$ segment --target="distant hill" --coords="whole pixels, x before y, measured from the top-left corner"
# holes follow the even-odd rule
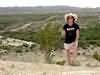
[[[37,7],[0,7],[0,14],[10,14],[23,13],[51,13],[64,12],[100,12],[100,7],[96,8],[81,8],[77,7],[65,6],[39,6]]]

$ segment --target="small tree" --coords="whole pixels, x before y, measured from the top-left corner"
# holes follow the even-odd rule
[[[41,50],[45,51],[45,58],[47,63],[51,63],[52,61],[52,51],[56,49],[59,41],[60,39],[61,31],[60,33],[61,26],[58,22],[57,24],[56,17],[51,17],[46,21],[47,23],[46,24],[42,26],[40,31],[39,36],[40,46]]]

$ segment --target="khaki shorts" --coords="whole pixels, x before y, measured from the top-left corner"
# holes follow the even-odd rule
[[[74,46],[73,47],[73,42],[68,44],[66,43],[64,43],[64,49],[76,48],[78,47],[78,41],[74,42],[77,44]]]

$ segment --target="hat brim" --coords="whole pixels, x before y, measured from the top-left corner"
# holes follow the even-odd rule
[[[65,22],[66,20],[69,16],[70,16],[74,17],[75,21],[75,23],[78,19],[77,15],[75,14],[65,14],[64,19],[65,17]]]

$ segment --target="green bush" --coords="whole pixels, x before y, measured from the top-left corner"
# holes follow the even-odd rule
[[[39,36],[39,42],[41,50],[45,51],[45,57],[47,58],[45,58],[47,62],[47,63],[51,63],[52,56],[51,55],[52,50],[55,50],[58,46],[58,44],[60,41],[61,34],[60,29],[61,25],[56,21],[55,17],[51,17],[51,19],[50,17],[48,21],[45,22],[47,23],[42,26],[38,36]]]
[[[100,54],[97,53],[99,52],[95,52],[93,55],[93,59],[94,58],[99,61],[100,61]]]
[[[64,60],[60,61],[58,61],[55,63],[59,65],[63,65],[67,62]]]

